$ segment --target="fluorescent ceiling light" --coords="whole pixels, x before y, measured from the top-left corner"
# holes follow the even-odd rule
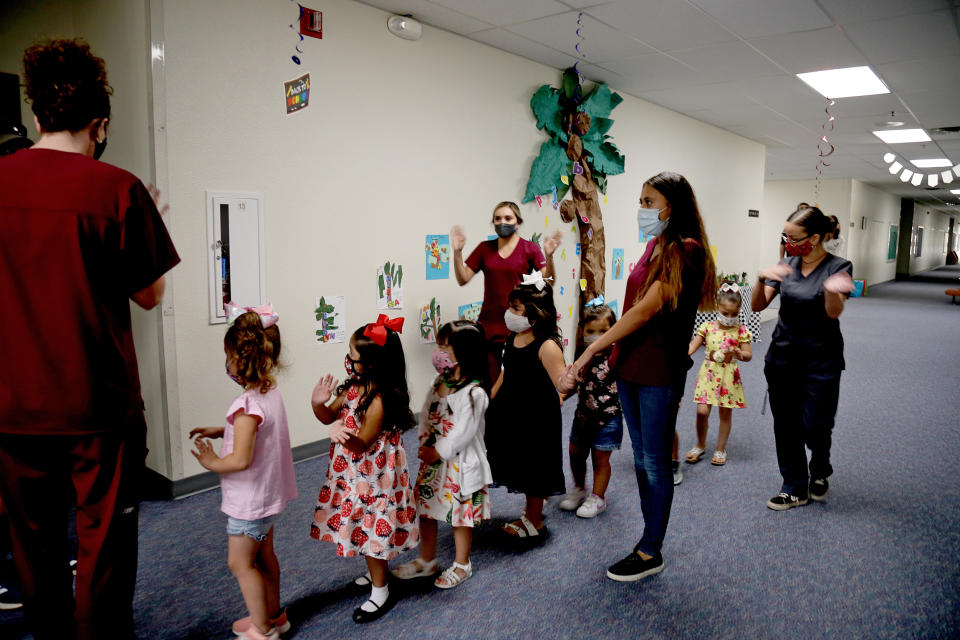
[[[903,130],[887,130],[873,131],[872,133],[885,142],[889,144],[916,142],[926,142],[932,140],[923,129],[905,129]]]
[[[890,91],[869,67],[862,66],[840,69],[836,69],[796,74],[800,79],[822,95],[829,99],[890,93]]]
[[[949,167],[953,164],[951,161],[945,158],[931,158],[927,159],[918,159],[909,161],[918,168],[928,168]]]

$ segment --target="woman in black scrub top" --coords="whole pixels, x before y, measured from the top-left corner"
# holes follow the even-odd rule
[[[789,216],[784,226],[783,237],[788,258],[759,273],[759,284],[753,289],[752,310],[761,312],[779,293],[781,302],[778,320],[765,361],[765,373],[774,423],[777,457],[783,481],[780,492],[766,503],[769,508],[780,511],[807,504],[808,500],[824,501],[829,487],[827,479],[832,473],[830,462],[831,437],[838,401],[840,377],[844,367],[843,342],[838,319],[843,310],[847,295],[853,290],[852,263],[825,251],[824,242],[839,238],[839,225],[815,207],[802,206]],[[811,449],[808,463],[805,447]]]

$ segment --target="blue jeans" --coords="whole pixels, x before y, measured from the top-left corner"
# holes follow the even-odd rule
[[[624,419],[629,433],[634,454],[635,469],[644,521],[643,534],[635,549],[649,555],[656,555],[661,549],[668,523],[674,490],[672,468],[672,445],[678,410],[685,382],[685,376],[673,385],[661,386],[638,385],[621,379],[617,379],[617,387]]]

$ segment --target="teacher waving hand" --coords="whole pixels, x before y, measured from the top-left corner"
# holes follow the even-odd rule
[[[462,254],[467,238],[459,225],[451,229],[451,241],[454,253],[454,264],[457,281],[460,286],[467,284],[479,271],[485,273],[483,302],[478,321],[484,331],[487,342],[491,381],[499,378],[505,341],[510,332],[505,325],[504,316],[507,310],[509,293],[522,281],[522,276],[539,269],[546,280],[554,275],[553,254],[562,241],[562,234],[559,230],[544,241],[544,253],[536,243],[521,238],[517,232],[518,226],[523,223],[518,204],[506,201],[497,204],[493,211],[492,224],[498,237],[479,244],[464,262]]]

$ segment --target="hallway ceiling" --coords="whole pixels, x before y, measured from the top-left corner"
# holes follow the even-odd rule
[[[882,156],[891,151],[908,169],[910,159],[947,157],[954,166],[960,163],[960,131],[937,131],[945,127],[960,127],[960,0],[359,0],[392,13],[411,16],[420,21],[561,70],[577,62],[575,28],[581,10],[584,62],[577,66],[588,80],[607,82],[612,88],[711,124],[766,145],[766,179],[815,179],[818,158],[817,147],[828,101],[795,76],[800,72],[869,65],[890,89],[889,94],[838,99],[830,111],[836,118],[834,130],[827,135],[837,148],[823,172],[824,179],[853,178],[943,210],[960,210],[960,197],[949,190],[960,189],[960,178],[934,189],[913,186],[890,174]],[[932,142],[888,145],[870,133],[891,120],[904,122],[903,128],[924,128]],[[927,174],[945,169],[919,169]]]

